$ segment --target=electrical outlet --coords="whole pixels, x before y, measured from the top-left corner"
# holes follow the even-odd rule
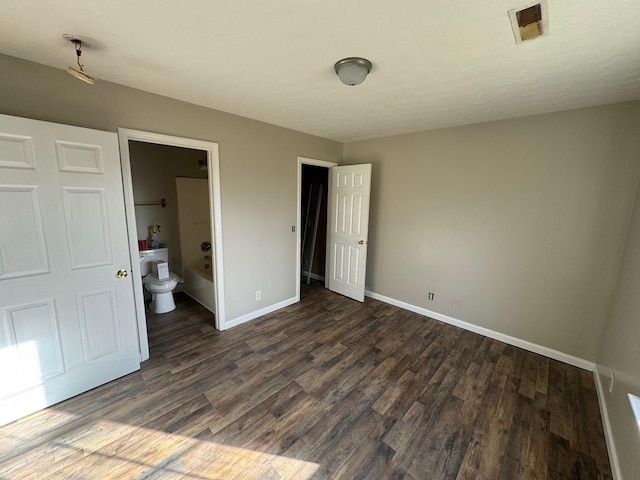
[[[612,393],[614,388],[615,380],[615,375],[613,371],[612,371],[610,375],[610,382],[609,387],[608,389],[609,393]]]
[[[257,301],[261,300],[262,297],[261,290],[259,290],[255,292],[255,300]]]
[[[433,292],[428,292],[428,299],[429,301],[433,301],[434,300],[434,296],[435,296]]]
[[[452,298],[452,304],[451,304],[453,309],[459,309],[461,304],[461,303],[460,299],[456,298]]]

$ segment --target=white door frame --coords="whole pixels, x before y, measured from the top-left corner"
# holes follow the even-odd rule
[[[129,141],[135,141],[201,150],[206,151],[208,172],[211,223],[213,231],[213,268],[216,304],[215,325],[218,330],[225,330],[225,324],[223,249],[221,213],[219,158],[218,144],[216,143],[122,128],[118,128],[126,216],[133,277],[141,361],[147,360],[149,356],[149,349],[147,333],[142,279],[138,271],[135,267],[139,262],[137,236],[129,146]]]
[[[338,163],[298,156],[298,163],[297,190],[297,203],[296,226],[297,237],[296,260],[296,277],[295,281],[296,289],[296,299],[300,302],[301,256],[301,221],[302,171],[303,165],[309,165],[323,167],[329,169],[338,165]],[[325,287],[328,286],[328,267],[329,256],[326,256],[325,277]],[[331,197],[327,194],[327,211],[330,212],[331,208]],[[329,248],[329,243],[327,242],[327,248]],[[328,236],[329,229],[326,231]],[[331,178],[329,174],[329,180]]]

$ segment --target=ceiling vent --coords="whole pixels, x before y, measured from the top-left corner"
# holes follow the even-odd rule
[[[548,17],[546,0],[538,0],[508,11],[509,16],[514,34],[515,38],[517,44],[529,40],[535,39],[548,34]]]

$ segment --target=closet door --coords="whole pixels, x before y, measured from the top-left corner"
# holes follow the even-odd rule
[[[364,301],[367,255],[371,170],[371,164],[331,167],[331,179],[329,193],[331,200],[331,205],[329,225],[330,261],[329,289],[335,292],[359,301]]]

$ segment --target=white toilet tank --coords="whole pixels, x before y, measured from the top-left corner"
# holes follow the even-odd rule
[[[159,248],[155,249],[139,251],[140,259],[140,275],[144,276],[151,273],[152,269],[151,265],[153,261],[160,260],[168,262],[168,248]]]

